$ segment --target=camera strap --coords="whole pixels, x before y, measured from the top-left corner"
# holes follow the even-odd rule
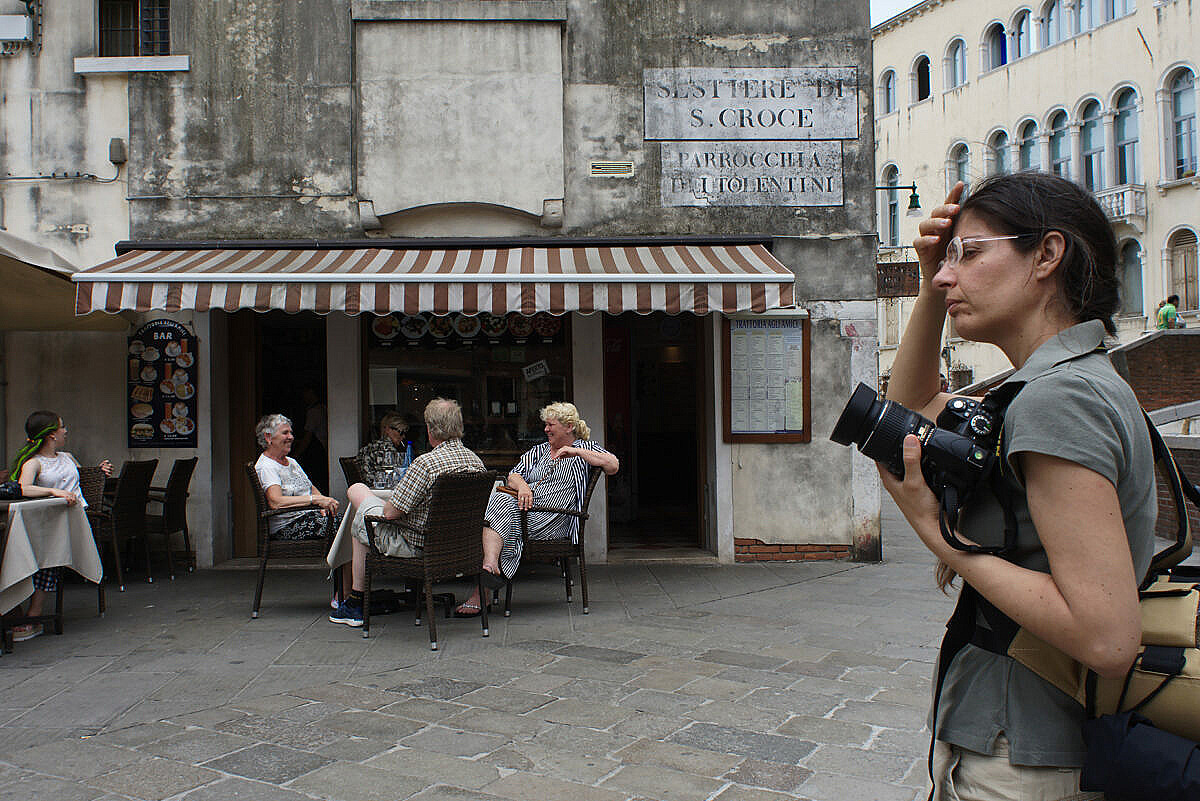
[[[977,486],[987,486],[997,498],[1004,516],[1004,540],[1001,546],[984,546],[966,543],[957,536],[960,509],[969,501],[973,493],[960,497],[958,489],[952,486],[943,487],[939,508],[939,526],[944,540],[952,547],[963,552],[989,554],[1002,556],[1015,550],[1017,542],[1018,522],[1015,514],[1012,489],[1006,477],[1003,453],[1003,421],[1006,410],[1013,399],[1023,387],[1025,382],[1006,382],[987,393],[980,404],[1001,427],[997,437],[992,467],[985,482]]]

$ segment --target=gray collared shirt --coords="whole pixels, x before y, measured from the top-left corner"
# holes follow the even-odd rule
[[[1019,528],[1016,552],[1007,558],[1027,568],[1049,573],[1049,563],[1033,525],[1015,454],[1026,452],[1043,453],[1076,462],[1106,477],[1116,488],[1137,577],[1144,575],[1152,555],[1157,506],[1153,458],[1146,422],[1132,390],[1114,369],[1104,349],[1104,330],[1100,321],[1089,321],[1066,329],[1042,344],[1004,383],[1024,382],[1005,415],[1002,433],[1006,475],[1012,488]],[[947,675],[938,712],[937,738],[979,753],[991,754],[997,737],[1003,731],[1011,744],[1010,762],[1017,765],[1080,767],[1086,752],[1079,728],[1085,714],[1078,703],[1012,660],[968,644],[954,659]],[[991,492],[981,492],[963,512],[959,526],[964,535],[982,544],[999,545],[1003,540],[1003,512]]]

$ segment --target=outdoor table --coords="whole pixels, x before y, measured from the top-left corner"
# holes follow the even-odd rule
[[[6,529],[2,559],[0,563],[0,614],[8,613],[33,593],[32,575],[39,569],[65,565],[90,581],[98,583],[103,575],[102,563],[83,506],[78,503],[71,505],[63,498],[45,498],[22,501],[0,502],[0,514],[5,515]],[[60,609],[53,615],[42,615],[54,619],[56,631],[61,631]]]
[[[83,506],[78,503],[71,505],[63,498],[45,498],[24,501],[4,502],[7,519],[7,534],[0,570],[0,614],[8,612],[33,593],[32,576],[39,569],[65,565],[90,581],[98,584],[103,574],[101,561]]]

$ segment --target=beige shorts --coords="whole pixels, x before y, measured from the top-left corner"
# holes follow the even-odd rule
[[[404,538],[401,528],[388,523],[377,523],[374,528],[375,534],[375,545],[383,553],[389,556],[407,558],[420,556],[423,549],[415,548]],[[364,518],[369,515],[382,516],[384,501],[373,496],[356,509],[351,528],[351,535],[362,544],[369,544],[366,526]]]
[[[937,786],[934,801],[1101,801],[1104,794],[1097,792],[1084,792],[1079,789],[1080,768],[1068,768],[1016,766],[1009,763],[1009,743],[1002,733],[996,742],[995,755],[981,754],[939,741],[935,745],[933,759],[933,773]]]

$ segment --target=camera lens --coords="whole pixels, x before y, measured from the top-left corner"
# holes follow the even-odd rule
[[[910,433],[916,433],[925,423],[931,428],[933,424],[922,416],[892,401],[880,401],[875,391],[861,382],[852,395],[831,434],[830,439],[842,445],[855,444],[863,454],[876,461],[883,463],[896,475],[903,476],[903,461],[902,446],[904,437]]]

